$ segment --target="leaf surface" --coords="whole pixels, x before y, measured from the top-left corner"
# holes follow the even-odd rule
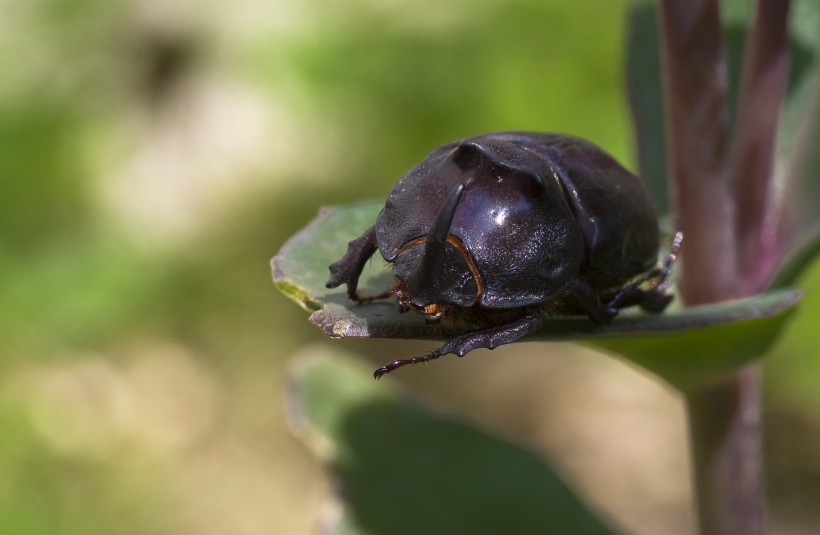
[[[585,317],[555,317],[546,322],[541,331],[525,339],[553,341],[578,340],[618,354],[661,377],[676,387],[686,389],[706,381],[717,380],[741,366],[761,356],[774,339],[801,296],[800,290],[782,288],[753,298],[705,306],[682,308],[671,306],[664,314],[654,315],[627,310],[608,325],[596,325]],[[347,299],[344,288],[328,289],[324,286],[329,274],[328,265],[343,255],[347,244],[373,223],[381,203],[364,203],[348,206],[322,209],[316,219],[286,243],[272,262],[275,285],[286,295],[311,313],[309,319],[327,335],[334,338],[363,337],[443,340],[461,332],[453,328],[427,325],[422,316],[413,313],[399,314],[395,303],[388,300],[359,305]],[[360,287],[365,293],[378,294],[390,286],[391,277],[387,265],[375,256],[362,275]]]

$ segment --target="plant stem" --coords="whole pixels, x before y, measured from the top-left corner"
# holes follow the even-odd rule
[[[735,206],[728,170],[729,134],[728,79],[723,50],[717,0],[665,0],[661,5],[662,75],[668,158],[667,163],[672,201],[679,224],[686,236],[685,251],[696,251],[697,255],[684,252],[680,282],[681,293],[687,305],[715,303],[736,297],[736,271]]]
[[[786,83],[787,52],[786,27],[789,0],[759,0],[756,18],[747,43],[736,130],[731,153],[727,78],[717,0],[663,0],[660,13],[664,97],[670,188],[678,222],[687,235],[679,289],[686,305],[713,303],[759,292],[773,270],[777,243],[771,211],[771,187],[775,134]],[[722,382],[686,392],[694,477],[701,535],[763,535],[765,506],[761,444],[759,366],[751,365]]]
[[[785,97],[789,59],[787,36],[787,22],[790,0],[759,0],[754,20],[747,39],[732,147],[730,172],[737,209],[738,271],[742,280],[740,290],[742,295],[752,295],[760,291],[774,271],[783,246],[776,231],[776,205],[773,201],[772,180],[778,124]]]
[[[722,383],[686,393],[695,488],[701,535],[758,535],[764,532],[765,514],[763,464],[760,432],[759,365],[752,364]]]

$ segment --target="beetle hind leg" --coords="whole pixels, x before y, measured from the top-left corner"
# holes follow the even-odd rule
[[[390,291],[374,296],[362,296],[357,291],[358,281],[364,266],[377,249],[376,230],[374,225],[366,230],[362,235],[349,243],[347,251],[342,258],[329,266],[331,275],[325,287],[334,288],[346,283],[348,297],[357,302],[366,302],[387,297],[391,295]]]
[[[425,363],[451,353],[462,357],[474,349],[482,348],[491,349],[510,343],[535,332],[542,326],[543,320],[542,316],[527,315],[517,320],[501,325],[476,330],[457,335],[451,338],[440,348],[426,355],[405,359],[395,360],[377,369],[374,373],[374,377],[378,379],[400,367],[412,364]]]
[[[664,311],[666,307],[673,299],[673,295],[664,291],[658,284],[649,289],[641,289],[634,283],[619,291],[609,302],[609,306],[617,310],[633,306],[638,306],[645,311],[653,313],[660,313]],[[663,274],[659,270],[653,270],[655,278]]]
[[[613,306],[611,301],[607,302],[602,302],[599,292],[592,288],[587,282],[577,276],[569,282],[569,295],[575,305],[597,324],[608,324],[618,313],[619,309],[617,306]]]
[[[653,269],[615,294],[609,302],[609,306],[619,309],[631,306],[640,306],[643,310],[654,313],[661,313],[674,298],[671,294],[666,292],[671,283],[671,276],[674,264],[677,260],[683,237],[683,232],[679,231],[674,236],[670,250],[662,266]],[[651,288],[644,290],[639,287],[647,281],[652,281]]]

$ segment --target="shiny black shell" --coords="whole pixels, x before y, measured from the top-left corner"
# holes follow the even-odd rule
[[[660,238],[655,208],[641,180],[592,143],[572,136],[545,133],[503,132],[478,136],[441,146],[402,177],[391,192],[376,222],[377,247],[387,262],[401,262],[401,256],[412,252],[412,243],[427,235],[454,186],[465,185],[448,232],[461,240],[481,278],[479,286],[463,265],[459,269],[465,272],[438,302],[448,302],[463,307],[477,305],[488,308],[515,308],[549,301],[560,296],[574,277],[580,277],[594,290],[614,289],[655,266]]]

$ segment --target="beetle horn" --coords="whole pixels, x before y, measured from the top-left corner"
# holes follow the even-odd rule
[[[425,244],[424,255],[424,260],[422,266],[422,271],[429,274],[435,272],[436,266],[440,266],[444,254],[447,238],[457,205],[464,191],[464,184],[457,184],[451,192],[428,234]]]

